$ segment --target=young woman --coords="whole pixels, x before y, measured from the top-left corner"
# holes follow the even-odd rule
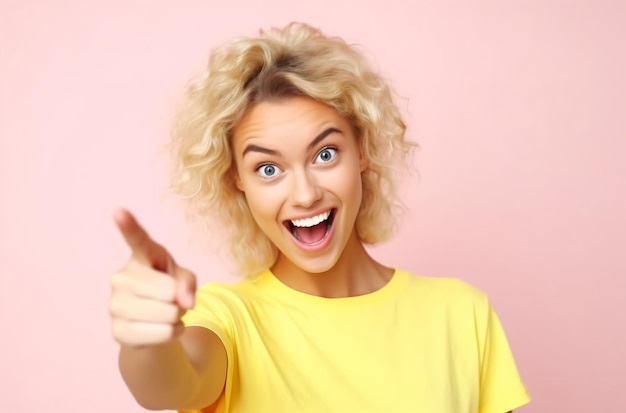
[[[295,24],[228,44],[213,51],[206,74],[189,89],[187,104],[180,115],[175,142],[177,191],[189,198],[196,214],[228,234],[233,256],[245,277],[238,284],[210,283],[196,291],[194,274],[178,265],[163,247],[152,240],[129,212],[120,209],[114,217],[133,254],[126,266],[113,276],[110,306],[114,336],[120,344],[120,370],[132,394],[144,408],[226,412],[374,412],[505,413],[529,401],[496,314],[483,293],[459,280],[418,276],[373,260],[363,246],[388,239],[394,222],[395,174],[403,171],[413,145],[405,139],[405,127],[386,84],[370,68],[359,53],[340,39],[325,36],[307,25]]]

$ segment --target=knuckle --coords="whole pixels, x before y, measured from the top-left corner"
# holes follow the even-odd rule
[[[163,276],[161,285],[160,292],[164,300],[171,302],[175,299],[177,292],[177,283],[172,277],[168,276]]]
[[[128,326],[128,323],[120,321],[114,321],[112,324],[112,332],[113,336],[118,342],[123,343],[127,343],[131,337]]]
[[[113,293],[109,301],[108,306],[109,314],[113,319],[117,319],[126,320],[132,312],[134,303],[133,301],[133,297],[127,294],[119,294]]]
[[[110,316],[114,318],[120,316],[121,312],[119,300],[112,298],[109,302],[108,308]]]
[[[128,283],[127,279],[127,275],[125,271],[123,270],[117,271],[119,272],[114,273],[111,279],[111,285],[113,290],[121,290],[125,289]]]

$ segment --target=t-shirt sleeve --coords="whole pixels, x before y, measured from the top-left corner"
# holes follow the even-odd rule
[[[204,286],[199,289],[196,295],[194,308],[190,309],[182,318],[183,324],[187,327],[201,327],[209,329],[217,335],[221,340],[225,347],[228,361],[227,368],[227,375],[225,387],[225,396],[220,405],[224,405],[227,412],[232,385],[233,369],[236,355],[235,348],[235,334],[232,309],[232,293],[222,287],[217,283],[212,283]],[[180,411],[180,413],[201,413],[200,409],[192,411]]]
[[[480,385],[480,413],[506,413],[529,402],[530,397],[519,373],[507,339],[499,319],[491,305],[487,302],[482,324],[479,335],[481,336]]]
[[[228,291],[224,291],[218,283],[204,285],[198,291],[195,298],[195,306],[191,309],[182,317],[182,321],[186,327],[195,326],[200,326],[211,330],[217,334],[226,344],[231,341],[232,335],[232,314],[228,307]]]

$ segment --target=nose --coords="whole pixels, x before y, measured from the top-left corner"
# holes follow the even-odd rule
[[[322,191],[314,175],[308,171],[304,171],[294,172],[291,194],[292,205],[307,208],[313,206],[316,202],[320,200],[322,196]]]

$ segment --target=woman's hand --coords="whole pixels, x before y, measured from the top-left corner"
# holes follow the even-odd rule
[[[123,346],[142,346],[162,344],[168,342],[181,335],[184,329],[181,318],[186,311],[193,307],[196,288],[196,276],[189,271],[178,266],[165,248],[151,239],[131,213],[125,210],[118,210],[114,216],[115,221],[131,250],[132,254],[125,266],[112,276],[112,290],[109,306],[112,323],[113,336]]]

